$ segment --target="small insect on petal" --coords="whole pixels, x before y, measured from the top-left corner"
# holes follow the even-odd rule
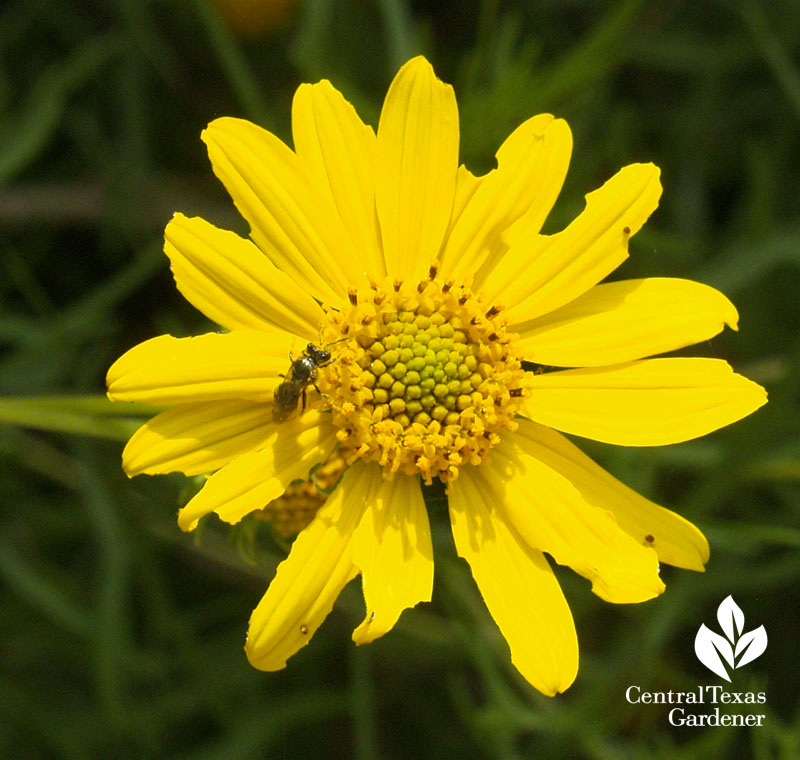
[[[326,366],[333,361],[330,351],[308,343],[301,357],[294,361],[290,352],[290,368],[283,382],[277,386],[274,393],[272,415],[273,422],[283,422],[296,410],[298,401],[302,398],[304,410],[306,403],[306,390],[309,385],[314,385],[317,379],[319,368]]]

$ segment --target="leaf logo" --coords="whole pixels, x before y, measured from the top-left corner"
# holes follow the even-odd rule
[[[717,611],[717,618],[724,635],[722,636],[709,629],[705,624],[701,624],[695,639],[695,653],[701,663],[714,673],[730,682],[729,672],[750,663],[761,655],[766,650],[768,639],[764,625],[742,634],[744,627],[744,614],[729,594],[720,604]]]

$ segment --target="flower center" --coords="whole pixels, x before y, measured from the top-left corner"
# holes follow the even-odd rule
[[[457,478],[459,465],[480,463],[503,429],[514,429],[517,400],[523,393],[520,382],[523,372],[497,308],[484,309],[468,287],[435,281],[436,267],[431,268],[431,277],[416,285],[389,280],[370,289],[349,291],[349,307],[328,314],[328,323],[322,332],[326,344],[341,341],[344,349],[330,348],[336,358],[322,372],[319,387],[329,398],[338,435],[352,462],[359,458],[381,463],[386,478],[399,471],[409,474],[419,473],[428,484],[437,476],[444,481]]]

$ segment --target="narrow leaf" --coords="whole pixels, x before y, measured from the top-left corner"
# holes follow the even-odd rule
[[[717,617],[721,627],[730,642],[733,643],[743,630],[744,624],[744,615],[742,611],[729,594],[718,607]]]
[[[765,628],[762,625],[757,628],[742,635],[737,644],[735,654],[738,659],[737,668],[741,667],[758,658],[766,649],[768,640]]]
[[[732,668],[733,666],[733,651],[731,645],[723,638],[702,624],[696,636],[695,643],[695,652],[699,660],[711,671],[730,682],[730,678],[720,657],[720,653]]]

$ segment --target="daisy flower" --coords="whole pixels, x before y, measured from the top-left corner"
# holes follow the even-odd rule
[[[432,597],[433,550],[421,482],[444,481],[456,550],[469,564],[484,601],[510,647],[513,663],[534,687],[551,696],[568,688],[578,671],[578,643],[570,611],[546,556],[588,578],[596,595],[612,603],[642,602],[663,592],[659,562],[700,571],[708,557],[708,542],[693,524],[638,495],[591,461],[562,432],[627,447],[683,442],[732,423],[765,404],[766,392],[719,359],[650,357],[708,339],[728,325],[736,330],[737,312],[724,295],[705,285],[683,279],[653,278],[597,284],[627,258],[628,242],[655,209],[661,192],[657,166],[630,164],[586,198],[585,210],[557,235],[539,233],[562,185],[571,153],[571,133],[565,121],[539,114],[517,127],[497,151],[497,168],[480,178],[458,164],[459,120],[454,93],[420,56],[404,64],[389,88],[375,133],[327,80],[298,88],[291,111],[294,151],[270,133],[242,119],[218,118],[203,133],[213,168],[251,228],[250,240],[178,213],[167,227],[165,248],[180,293],[227,332],[184,338],[160,336],[132,348],[109,368],[110,399],[172,406],[136,432],[123,452],[126,473],[214,474],[177,516],[181,529],[190,530],[209,512],[232,524],[269,503],[336,451],[348,465],[337,487],[296,539],[251,619],[245,650],[254,667],[273,672],[311,639],[347,582],[361,573],[367,615],[352,635],[358,645],[389,632],[403,610]]]

